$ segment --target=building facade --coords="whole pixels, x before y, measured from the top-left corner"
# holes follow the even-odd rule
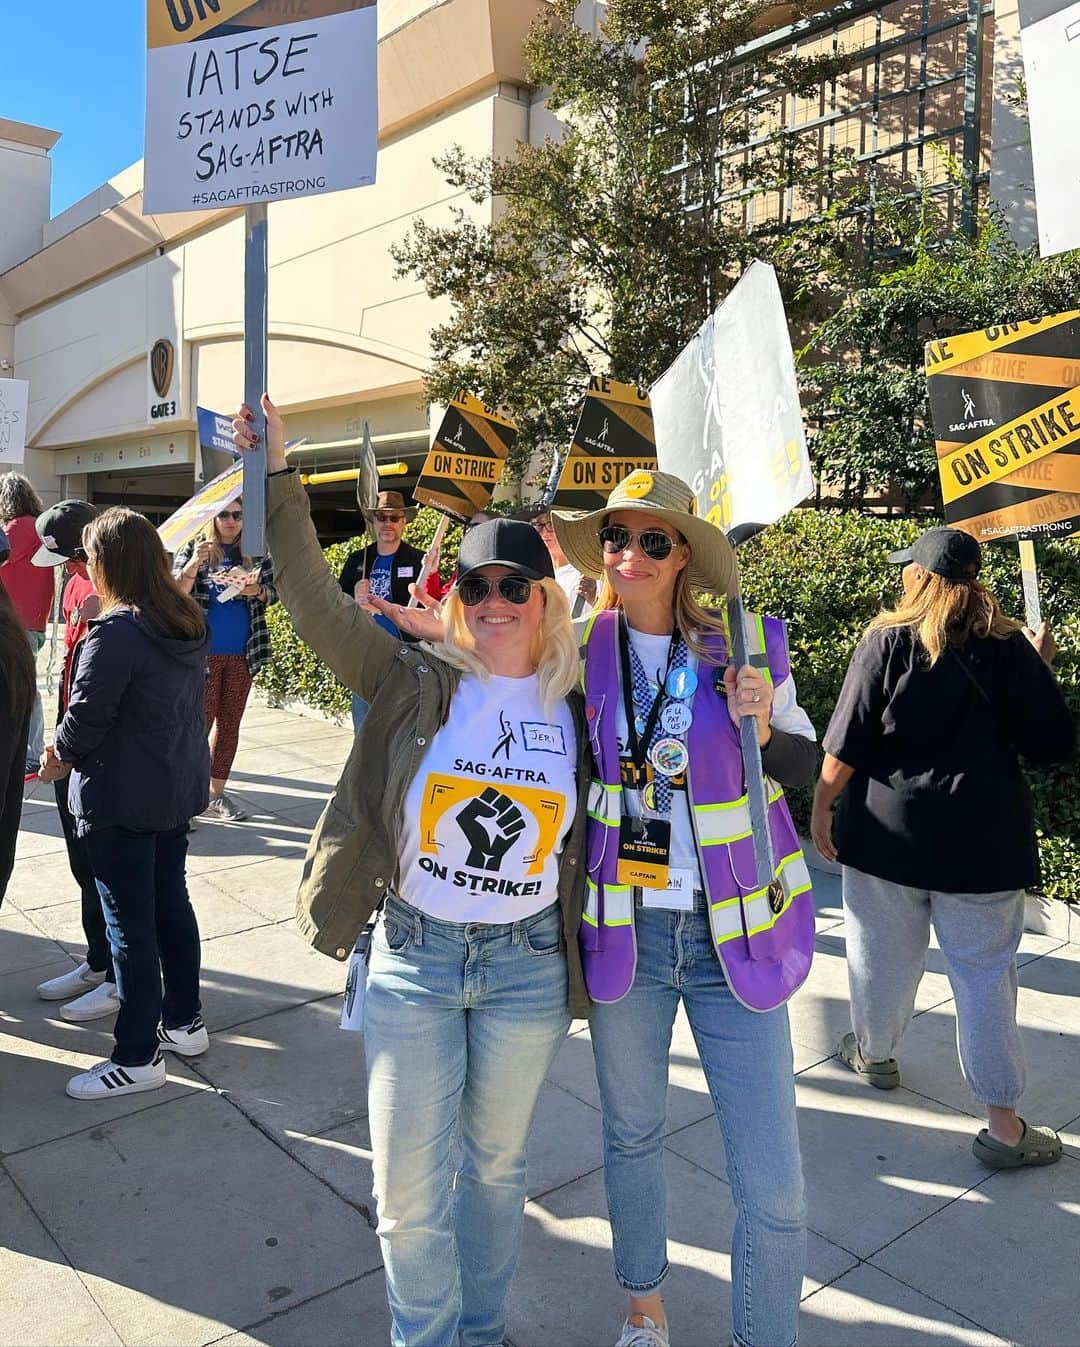
[[[195,408],[230,412],[243,388],[243,211],[201,211],[157,217],[142,215],[142,166],[138,163],[53,219],[49,218],[49,154],[58,134],[0,120],[0,197],[16,204],[0,226],[0,371],[31,382],[26,470],[48,502],[75,494],[103,504],[125,503],[159,521],[190,496],[203,473]],[[350,466],[366,420],[380,461],[406,465],[392,484],[410,490],[429,443],[435,411],[424,401],[422,376],[429,357],[428,333],[444,314],[413,279],[396,277],[389,249],[418,217],[438,226],[458,208],[483,221],[492,211],[451,190],[431,161],[455,143],[472,155],[511,154],[519,141],[540,141],[557,127],[526,79],[521,42],[545,0],[380,0],[378,180],[374,187],[274,204],[270,212],[269,386],[286,415],[290,438],[304,438],[300,467],[319,472]],[[1011,102],[1021,71],[1017,0],[852,0],[787,28],[781,14],[761,43],[851,52],[848,74],[823,88],[818,101],[762,99],[755,135],[793,129],[816,139],[823,161],[840,149],[903,176],[944,174],[945,155],[969,160],[971,184],[957,195],[958,220],[971,205],[964,192],[992,194],[1022,242],[1034,238],[1034,207],[1026,124]],[[356,528],[349,487],[313,487],[322,533],[345,537]],[[828,202],[778,198],[754,205],[776,219],[794,219]],[[578,20],[592,26],[604,11],[600,0],[584,0]]]

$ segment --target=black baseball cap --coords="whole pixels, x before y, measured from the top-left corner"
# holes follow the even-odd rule
[[[910,547],[890,554],[887,561],[900,564],[915,562],[928,571],[951,580],[971,580],[977,577],[982,564],[982,550],[978,541],[971,535],[963,531],[946,527],[935,527],[924,532]]]
[[[498,565],[534,581],[554,577],[554,568],[547,548],[534,528],[520,521],[499,517],[470,528],[463,537],[458,556],[458,582],[475,569],[490,565]]]
[[[84,528],[100,513],[99,509],[83,500],[72,499],[62,501],[43,512],[36,520],[36,529],[42,544],[31,559],[33,565],[41,567],[55,567],[74,558],[77,553],[82,554],[82,536]]]

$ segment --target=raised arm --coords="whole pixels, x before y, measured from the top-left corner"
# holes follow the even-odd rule
[[[383,681],[395,671],[399,643],[343,594],[320,546],[312,521],[307,496],[297,474],[289,470],[285,456],[284,427],[281,416],[265,394],[262,401],[267,427],[268,508],[267,535],[277,596],[289,611],[298,634],[323,659],[343,684],[369,702]],[[250,413],[245,406],[234,423],[234,441],[241,450],[253,449],[257,441],[250,425]]]

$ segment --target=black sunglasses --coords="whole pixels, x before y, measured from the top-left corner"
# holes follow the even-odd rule
[[[218,512],[217,519],[222,520],[231,519],[237,521],[241,521],[243,517],[242,511],[226,511]]]
[[[494,582],[484,577],[471,575],[463,578],[458,585],[458,593],[463,604],[470,607],[478,605],[488,598],[493,588],[497,588],[502,598],[515,605],[523,605],[527,603],[531,593],[533,582],[521,576],[506,575]]]
[[[375,511],[373,515],[374,520],[379,523],[394,522],[400,522],[405,518],[404,514],[399,512]]]
[[[605,552],[611,554],[622,553],[634,540],[644,555],[654,560],[662,560],[668,557],[676,543],[670,536],[660,530],[650,530],[634,535],[630,529],[622,525],[607,525],[600,530],[599,537]]]

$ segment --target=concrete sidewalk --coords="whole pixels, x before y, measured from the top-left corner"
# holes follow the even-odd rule
[[[175,1063],[165,1090],[102,1104],[77,1103],[63,1094],[67,1077],[109,1053],[111,1021],[69,1026],[35,996],[35,984],[66,969],[83,951],[78,905],[50,790],[40,786],[26,804],[16,866],[0,921],[0,1347],[130,1344],[266,1344],[275,1347],[375,1347],[388,1341],[388,1318],[372,1210],[361,1037],[337,1030],[344,967],[309,950],[291,927],[294,893],[307,837],[345,757],[351,734],[324,723],[252,705],[244,721],[233,786],[254,816],[246,825],[203,825],[193,834],[188,874],[204,940],[204,1011],[213,1045],[204,1059]],[[905,1087],[888,1095],[866,1088],[830,1056],[848,1017],[843,928],[835,881],[820,875],[818,952],[811,980],[791,1007],[811,1231],[801,1341],[805,1347],[912,1347],[916,1344],[1080,1344],[1080,948],[1045,936],[1024,937],[1019,1010],[1030,1071],[1024,1113],[1064,1132],[1069,1154],[1048,1170],[992,1174],[973,1160],[969,1143],[979,1124],[956,1063],[954,1003],[934,950],[901,1060]],[[604,1347],[616,1337],[624,1307],[613,1279],[601,1170],[600,1116],[587,1029],[568,1037],[545,1086],[533,1134],[524,1255],[514,1289],[508,1332],[513,1347]],[[673,1272],[665,1289],[677,1347],[728,1343],[729,1250],[733,1211],[719,1135],[687,1025],[680,1019],[672,1049],[667,1151]]]

